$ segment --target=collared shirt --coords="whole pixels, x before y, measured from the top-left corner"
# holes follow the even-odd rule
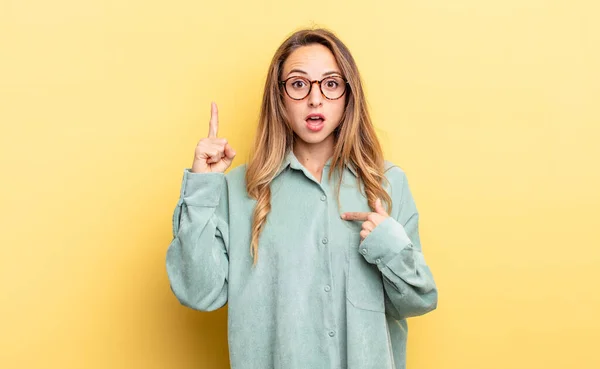
[[[236,369],[380,369],[405,368],[407,329],[406,318],[427,313],[437,307],[437,289],[422,252],[418,229],[418,212],[403,170],[387,161],[384,187],[393,199],[390,215],[361,242],[362,221],[341,220],[341,212],[371,211],[357,181],[357,173],[351,165],[344,166],[338,208],[335,175],[329,181],[330,159],[324,167],[319,183],[290,150],[271,184],[271,209],[259,238],[258,261],[254,267],[250,250],[252,214],[256,201],[248,196],[245,186],[245,164],[226,173],[193,173],[185,168],[179,200],[173,215],[173,239],[167,251],[166,265],[172,291],[183,305],[202,311],[211,311],[228,304],[228,339],[231,368]]]

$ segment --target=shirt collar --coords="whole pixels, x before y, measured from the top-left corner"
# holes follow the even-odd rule
[[[275,175],[276,178],[284,170],[289,166],[293,169],[300,170],[304,168],[298,160],[294,154],[292,150],[288,150],[285,156],[283,161]],[[351,163],[347,163],[346,166],[355,177],[358,177],[356,167]],[[330,166],[333,158],[329,158],[325,165],[326,166]]]

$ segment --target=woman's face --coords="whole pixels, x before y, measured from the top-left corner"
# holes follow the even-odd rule
[[[346,98],[348,91],[346,90],[342,97],[335,100],[328,99],[322,94],[318,84],[314,83],[308,96],[301,100],[294,100],[284,92],[284,104],[294,132],[301,142],[311,145],[326,143],[333,145],[333,132],[340,123],[344,110]],[[298,48],[290,54],[283,64],[281,80],[286,80],[291,77],[305,77],[310,81],[321,80],[326,77],[342,77],[341,71],[338,66],[331,51],[325,46],[318,44],[314,44]],[[337,86],[334,79],[330,79],[323,82],[323,90],[330,96],[336,96],[335,88],[348,89],[344,86]],[[298,91],[309,87],[300,80],[296,80],[293,85],[288,84],[288,91],[293,93],[291,89],[296,89],[299,94],[294,98],[302,94]]]

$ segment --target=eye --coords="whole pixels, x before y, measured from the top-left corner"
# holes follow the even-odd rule
[[[343,88],[344,83],[343,79],[337,76],[333,76],[335,77],[330,77],[324,80],[323,83],[323,87],[328,90],[331,91],[336,91]]]
[[[329,88],[337,88],[335,87],[339,86],[338,82],[335,80],[331,79],[326,81],[326,87]]]
[[[297,80],[292,80],[290,84],[293,88],[298,89],[300,89],[306,87],[306,84],[304,80],[300,79],[295,79]]]

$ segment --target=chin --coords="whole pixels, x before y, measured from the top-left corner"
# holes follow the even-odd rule
[[[313,135],[296,135],[299,139],[305,143],[310,144],[319,144],[326,140],[331,134],[330,132],[329,134],[323,133],[325,134]]]
[[[324,141],[324,139],[320,139],[312,137],[313,138],[307,139],[300,137],[300,140],[307,144],[318,144]]]

